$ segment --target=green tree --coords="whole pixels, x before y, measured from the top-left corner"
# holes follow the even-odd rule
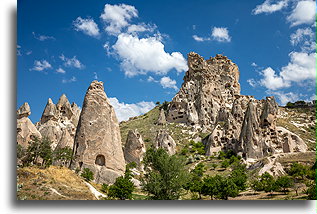
[[[108,196],[112,198],[118,198],[121,200],[132,199],[132,193],[134,190],[134,184],[128,178],[124,176],[121,176],[117,178],[114,184],[109,187],[108,192]]]
[[[306,193],[308,195],[307,199],[310,200],[315,200],[317,199],[316,196],[317,189],[316,188],[316,184],[317,183],[313,182],[312,183],[307,190]]]
[[[145,174],[141,181],[143,190],[147,192],[152,199],[159,200],[175,200],[179,198],[183,187],[187,182],[188,173],[185,169],[185,159],[181,157],[177,157],[176,155],[169,156],[167,152],[161,148],[157,150],[151,148],[146,151],[144,159]]]
[[[104,193],[107,193],[109,188],[109,185],[104,183],[103,183],[100,190]]]
[[[38,164],[39,157],[40,158],[42,158],[42,162],[41,165],[46,167],[51,165],[52,164],[53,154],[51,147],[52,142],[47,138],[45,137],[41,139],[37,138],[29,142],[29,145],[26,151],[26,156],[24,159],[24,165],[37,164]]]
[[[229,166],[230,164],[228,160],[226,159],[221,162],[221,167],[224,168],[230,167]]]
[[[72,157],[72,149],[70,147],[66,147],[64,148],[57,148],[53,153],[53,159],[55,163],[54,164],[58,163],[63,166],[66,166],[71,161]]]
[[[231,178],[226,178],[222,176],[218,175],[217,174],[214,178],[216,181],[216,197],[220,199],[227,200],[228,200],[228,197],[234,197],[238,196],[239,192],[239,190],[238,188]]]
[[[240,191],[242,191],[246,189],[247,187],[247,179],[246,166],[243,164],[238,164],[240,165],[235,165],[233,168],[233,170],[230,175],[230,179],[233,181]]]
[[[23,148],[20,144],[17,144],[17,158],[20,159],[23,157],[24,157],[25,153],[25,152]]]
[[[293,182],[291,178],[287,176],[281,176],[276,179],[276,183],[277,189],[281,188],[284,193],[285,195],[288,187],[289,189],[292,186]]]
[[[278,185],[277,187],[276,182],[274,178],[274,177],[267,172],[264,173],[258,178],[259,179],[252,182],[251,187],[256,191],[260,191],[271,192],[278,190]]]
[[[303,165],[296,162],[292,164],[290,170],[289,168],[288,174],[294,177],[295,178],[299,178],[304,179],[307,171],[307,167],[306,167]]]
[[[207,176],[209,177],[204,178],[203,180],[203,184],[201,188],[201,191],[203,195],[207,195],[210,196],[211,200],[214,198],[212,197],[218,194],[217,187],[217,180],[213,177]]]
[[[94,179],[94,176],[92,171],[88,168],[84,168],[82,173],[81,174],[82,177],[88,182]]]

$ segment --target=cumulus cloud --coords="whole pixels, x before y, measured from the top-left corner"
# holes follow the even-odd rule
[[[52,67],[50,63],[45,60],[40,60],[42,61],[35,60],[34,63],[33,69],[32,67],[30,70],[41,71],[48,69],[51,69]]]
[[[227,28],[221,27],[214,27],[212,30],[212,32],[211,37],[215,40],[219,42],[229,42],[231,41],[231,37],[229,36],[229,32]]]
[[[282,67],[281,71],[278,75],[270,66],[262,71],[263,79],[260,80],[261,85],[271,90],[276,90],[282,88],[290,87],[292,82],[300,83],[305,81],[309,81],[313,82],[316,78],[315,63],[316,53],[295,52],[291,52],[289,56],[290,56],[290,61],[287,66]]]
[[[56,72],[59,73],[65,74],[66,72],[64,69],[60,68],[56,69]]]
[[[116,113],[116,115],[119,121],[123,121],[127,120],[131,117],[133,117],[141,115],[148,112],[149,111],[155,107],[155,106],[154,102],[146,102],[144,101],[133,104],[127,104],[123,102],[119,102],[119,100],[115,97],[111,97],[113,98],[109,98],[109,100],[112,106],[113,106]]]
[[[252,63],[251,64],[252,67],[257,67],[258,65],[254,62]]]
[[[210,40],[210,38],[206,38],[200,37],[196,35],[194,35],[192,36],[195,41],[201,42]]]
[[[176,85],[176,81],[166,76],[165,76],[160,79],[160,83],[163,88],[171,88],[175,90],[178,90],[178,87]]]
[[[283,78],[285,81],[289,81],[300,82],[307,80],[315,80],[316,78],[316,65],[315,67],[316,59],[316,53],[312,53],[298,52],[291,52],[289,56],[290,56],[290,61],[288,65],[282,68],[282,70],[280,74]]]
[[[83,69],[84,67],[84,65],[78,60],[76,56],[72,57],[74,58],[69,58],[65,57],[63,54],[60,56],[59,57],[63,62],[64,60],[64,65],[67,67],[74,67],[79,69]]]
[[[270,67],[268,67],[262,71],[263,79],[260,80],[261,85],[266,87],[267,88],[272,90],[276,90],[282,88],[289,87],[290,85],[290,83],[286,81],[280,76],[277,75],[274,70]]]
[[[97,24],[96,24],[92,18],[82,19],[84,18],[78,17],[73,23],[74,27],[76,31],[81,31],[86,34],[90,36],[97,37],[100,35],[99,29]]]
[[[291,23],[291,26],[295,26],[303,24],[314,24],[315,20],[315,16],[316,12],[315,13],[316,8],[316,4],[315,1],[307,0],[303,0],[305,1],[299,1],[291,13],[287,18],[287,21]]]
[[[138,12],[134,6],[124,4],[114,5],[106,4],[104,8],[104,12],[100,16],[103,21],[109,25],[105,28],[105,31],[111,35],[117,35],[121,33],[122,28],[126,27],[129,25],[129,21],[133,18],[138,16]]]
[[[277,97],[278,100],[281,105],[284,106],[289,102],[294,102],[299,100],[299,95],[296,93],[290,92],[286,93],[281,91],[270,91],[266,93],[271,94],[272,94]]]
[[[257,82],[253,79],[248,79],[247,82],[248,82],[250,86],[255,87],[257,86]]]
[[[141,24],[135,24],[129,25],[127,29],[127,33],[131,33],[144,32],[149,31],[147,32],[152,32],[158,27],[155,25],[148,25],[144,23],[139,23]]]
[[[40,35],[36,35],[35,31],[34,33],[33,31],[32,33],[35,39],[36,39],[40,41],[51,40],[57,40],[52,36]]]
[[[270,14],[278,11],[283,9],[283,8],[287,7],[288,3],[288,0],[283,0],[276,2],[272,3],[274,2],[271,0],[265,0],[261,5],[257,5],[255,9],[252,10],[252,14],[257,15],[263,13],[265,13]]]
[[[301,50],[305,52],[307,52],[315,50],[316,46],[315,37],[315,32],[312,31],[311,28],[298,28],[295,33],[291,34],[290,39],[290,41],[293,46],[300,45]]]
[[[147,80],[147,82],[158,82],[160,81],[156,80],[151,76],[149,76]]]
[[[69,79],[64,79],[63,78],[62,83],[70,83],[78,81],[76,80],[78,79],[74,76],[73,76]]]
[[[131,77],[140,74],[145,74],[148,72],[152,72],[159,75],[164,75],[168,73],[171,69],[175,69],[179,72],[185,71],[188,69],[186,60],[181,53],[177,52],[167,53],[164,49],[164,45],[158,37],[154,37],[140,38],[138,36],[123,33],[118,36],[118,40],[112,47],[113,49],[122,61],[121,63],[121,67],[125,73],[126,76]]]

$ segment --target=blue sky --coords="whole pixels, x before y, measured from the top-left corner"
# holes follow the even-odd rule
[[[119,121],[144,113],[154,107],[156,101],[170,101],[181,86],[183,77],[187,69],[186,60],[188,52],[193,51],[206,58],[220,53],[226,55],[239,66],[240,74],[241,94],[252,95],[259,99],[269,95],[275,95],[280,104],[301,99],[310,100],[315,97],[315,50],[316,46],[315,27],[315,2],[310,0],[272,0],[236,1],[232,0],[216,1],[209,0],[159,1],[136,1],[66,0],[45,1],[35,0],[24,1],[20,0],[18,4],[17,73],[17,108],[25,102],[29,102],[32,112],[30,117],[33,122],[38,122],[49,97],[55,104],[64,92],[69,100],[82,106],[83,99],[90,82],[96,79],[104,82],[105,90],[116,111]]]

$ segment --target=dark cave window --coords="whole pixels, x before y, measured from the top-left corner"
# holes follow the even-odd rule
[[[102,166],[105,166],[105,156],[103,155],[99,155],[96,157],[95,164]]]

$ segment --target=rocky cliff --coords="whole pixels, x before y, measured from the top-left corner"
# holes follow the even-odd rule
[[[36,125],[40,133],[51,141],[52,141],[52,149],[68,147],[72,148],[74,140],[76,129],[78,122],[80,113],[80,109],[78,107],[75,103],[70,104],[65,94],[63,94],[59,99],[58,103],[55,105],[51,99],[49,98],[46,105],[41,117],[40,121]]]
[[[36,138],[42,138],[41,134],[37,129],[30,119],[27,117],[31,114],[31,110],[29,105],[26,101],[17,111],[17,143],[23,147],[25,150],[29,144],[28,143]]]
[[[86,92],[76,132],[74,144],[74,160],[71,165],[71,169],[81,169],[88,168],[93,171],[96,183],[113,183],[117,177],[124,174],[125,168],[125,162],[122,147],[119,125],[115,112],[108,99],[104,90],[103,82],[93,81],[90,85]]]
[[[205,60],[196,53],[192,52],[188,54],[188,64],[189,70],[186,72],[182,86],[178,93],[174,97],[168,108],[167,121],[175,123],[182,123],[188,126],[192,126],[194,131],[210,132],[210,135],[203,139],[205,145],[206,155],[211,155],[222,150],[232,150],[246,159],[251,158],[256,159],[278,153],[292,152],[295,151],[304,152],[308,149],[304,142],[297,137],[288,137],[295,135],[288,132],[282,131],[276,127],[276,122],[278,115],[278,105],[273,97],[268,97],[264,100],[256,100],[253,96],[240,95],[239,72],[237,65],[226,57],[221,55],[217,55],[207,60]]]

